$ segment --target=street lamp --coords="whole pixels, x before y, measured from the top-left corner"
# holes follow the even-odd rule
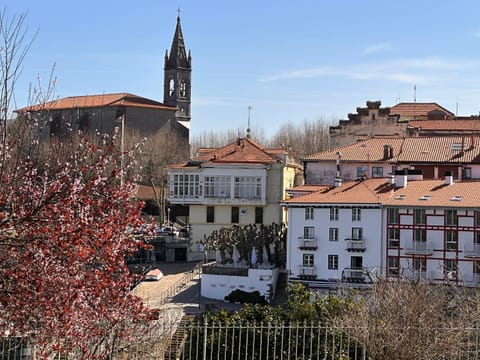
[[[170,224],[170,213],[171,209],[169,207],[167,210],[167,222],[169,226]]]

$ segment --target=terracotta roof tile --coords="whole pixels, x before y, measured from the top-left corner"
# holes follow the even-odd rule
[[[480,201],[480,181],[462,182],[457,182],[447,186],[443,180],[428,180],[408,181],[406,188],[395,188],[386,178],[382,179],[369,179],[359,182],[347,182],[336,188],[331,186],[326,189],[317,191],[313,193],[289,199],[283,202],[288,205],[302,204],[303,205],[326,204],[382,204],[388,206],[399,206],[404,207],[408,206],[431,207],[478,208]]]
[[[277,162],[278,158],[268,153],[265,148],[250,139],[245,138],[241,138],[231,143],[222,148],[216,148],[209,151],[206,149],[201,149],[197,157],[193,161],[216,163],[262,163],[267,164]]]
[[[444,136],[442,137],[420,137],[398,138],[372,138],[331,150],[315,154],[309,155],[303,158],[304,161],[333,161],[337,159],[337,152],[341,152],[341,160],[348,161],[368,162],[383,161],[399,163],[420,163],[424,162],[433,163],[480,163],[480,136]],[[393,157],[388,159],[384,159],[384,145],[391,145],[393,148]]]
[[[434,130],[439,131],[450,131],[454,130],[469,131],[480,131],[480,119],[476,118],[471,119],[464,119],[460,120],[456,119],[446,120],[415,120],[409,121],[408,127],[418,128],[424,131],[430,131]]]
[[[384,161],[384,145],[391,145],[393,148],[393,161],[398,155],[404,142],[404,138],[372,138],[351,144],[335,148],[334,149],[310,155],[304,157],[303,160],[307,161],[324,160],[336,160],[338,156],[336,152],[340,152],[342,160],[355,161],[360,161],[364,162],[369,161]]]
[[[448,110],[436,103],[409,103],[403,102],[405,103],[399,103],[394,106],[390,108],[390,114],[394,115],[397,114],[401,115],[402,117],[417,116],[426,116],[432,111],[437,110],[441,111],[445,113],[449,116],[453,116],[455,115]]]
[[[289,204],[343,204],[347,203],[380,204],[382,199],[386,196],[388,196],[393,188],[393,185],[389,185],[387,179],[383,178],[377,178],[364,181],[345,182],[339,187],[330,186],[324,187],[318,191],[302,196],[295,197],[291,199],[284,201],[284,203]]]
[[[44,104],[27,107],[16,110],[17,112],[36,111],[58,110],[76,108],[88,108],[97,107],[116,106],[139,107],[176,111],[175,107],[168,106],[162,103],[150,99],[127,93],[119,93],[115,94],[92,95],[68,97],[48,102]]]
[[[480,150],[480,137],[465,137],[458,136],[454,137],[418,137],[406,138],[401,151],[397,158],[398,162],[403,162],[407,163],[416,162],[426,162],[430,163],[434,162],[445,163],[472,163],[479,162]]]

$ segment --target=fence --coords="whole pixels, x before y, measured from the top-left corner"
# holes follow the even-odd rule
[[[198,323],[192,320],[178,322],[174,320],[159,324],[147,335],[137,341],[117,349],[107,358],[119,360],[139,359],[190,360],[284,360],[296,359],[301,360],[335,360],[398,359],[395,355],[387,357],[370,357],[365,346],[357,342],[352,334],[354,329],[330,327],[319,324],[294,323],[288,324],[258,323]],[[451,348],[433,356],[426,352],[415,357],[415,359],[480,359],[479,328],[451,329],[466,335],[465,341],[458,343],[455,348]],[[25,340],[13,339],[8,343],[4,342],[0,356],[6,360],[35,360],[33,348]],[[80,358],[73,356],[58,355],[50,359],[68,360]]]

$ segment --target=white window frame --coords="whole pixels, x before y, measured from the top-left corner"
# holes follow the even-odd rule
[[[352,221],[361,221],[361,208],[357,207],[353,207],[352,210]]]
[[[313,220],[314,218],[314,208],[312,207],[306,207],[305,210],[305,220]]]
[[[315,263],[314,260],[314,254],[310,253],[305,253],[307,254],[303,254],[303,267],[309,267],[313,268]]]
[[[249,199],[261,199],[261,191],[262,185],[261,177],[255,176],[234,176],[234,198]]]
[[[337,207],[330,207],[330,221],[338,221],[339,217],[339,208]]]
[[[331,270],[338,270],[338,255],[328,255],[328,269]]]
[[[338,241],[339,239],[339,228],[329,228],[329,241]]]
[[[305,226],[304,229],[304,239],[315,239],[315,228],[312,226]]]
[[[363,228],[359,227],[352,227],[351,239],[354,240],[363,240]]]

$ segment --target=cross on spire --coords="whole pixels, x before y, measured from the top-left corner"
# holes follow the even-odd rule
[[[179,8],[177,8],[178,17],[180,17],[180,15],[181,9]]]

